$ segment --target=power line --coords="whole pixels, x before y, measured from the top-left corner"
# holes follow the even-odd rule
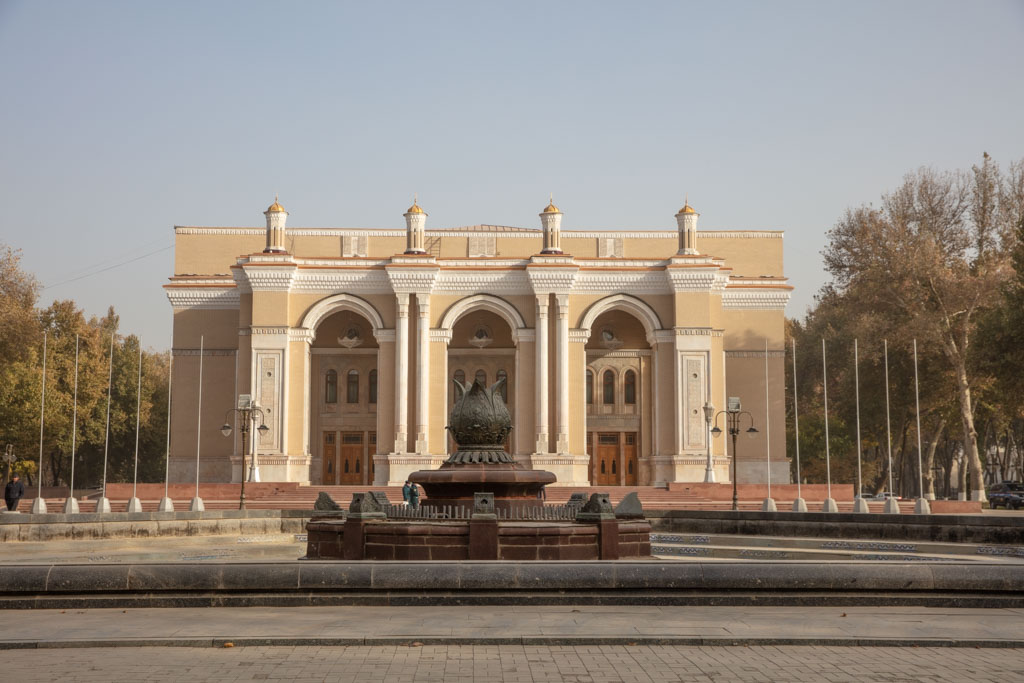
[[[103,268],[99,270],[43,287],[43,291],[49,289],[90,277],[128,264],[171,249],[175,245],[171,244],[164,247],[140,256]]]

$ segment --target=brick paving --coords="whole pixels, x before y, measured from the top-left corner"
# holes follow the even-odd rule
[[[5,652],[5,670],[19,681],[229,681],[284,680],[304,682],[345,681],[400,683],[426,681],[576,682],[749,681],[943,681],[1024,681],[1024,651],[1011,649],[796,646],[530,646],[442,645],[438,646],[348,646],[326,647],[290,646],[211,648],[156,647],[18,650]]]

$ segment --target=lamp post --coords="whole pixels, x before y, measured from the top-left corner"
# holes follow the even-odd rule
[[[715,483],[715,478],[711,450],[711,440],[709,436],[706,436],[707,444],[707,455],[706,468],[704,480],[705,483]],[[711,422],[714,418],[714,406],[707,400],[703,407],[703,410],[706,422],[706,435],[710,435],[711,426]]]
[[[737,437],[740,432],[741,418],[745,415],[749,418],[750,426],[745,431],[751,439],[759,432],[753,425],[753,418],[750,413],[741,409],[741,404],[738,397],[729,397],[726,410],[718,412],[714,417],[715,426],[710,433],[715,437],[721,435],[723,430],[718,427],[717,422],[719,415],[726,414],[726,423],[728,431],[732,438],[733,453],[732,458],[732,479],[733,485],[732,510],[738,511],[737,478],[736,462],[737,458]]]
[[[241,488],[240,493],[239,510],[245,510],[245,488],[246,474],[245,470],[246,438],[251,426],[261,434],[266,433],[269,429],[265,423],[265,415],[262,409],[252,401],[250,395],[239,395],[238,407],[227,411],[225,417],[225,423],[220,430],[224,437],[229,437],[232,433],[232,427],[229,421],[229,416],[233,413],[238,413],[242,438]],[[258,417],[260,424],[257,428],[254,426]],[[255,451],[255,435],[251,442]]]

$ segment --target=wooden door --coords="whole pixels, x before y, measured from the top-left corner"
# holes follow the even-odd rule
[[[624,434],[622,478],[621,480],[624,485],[631,486],[636,486],[638,479],[637,472],[638,468],[637,453],[637,436],[635,432],[628,432]]]
[[[326,485],[333,485],[337,483],[337,453],[335,440],[336,436],[334,431],[324,431],[323,436],[322,459],[323,466],[322,473],[322,483]]]
[[[362,484],[363,438],[362,432],[343,432],[341,436],[341,468],[339,474],[341,484]]]
[[[371,431],[368,435],[368,440],[369,446],[367,454],[367,463],[364,467],[364,470],[367,474],[364,483],[369,484],[373,484],[375,477],[375,464],[373,458],[377,450],[377,435],[375,431]]]
[[[616,485],[618,481],[619,439],[619,433],[598,433],[596,450],[597,472],[597,485]]]

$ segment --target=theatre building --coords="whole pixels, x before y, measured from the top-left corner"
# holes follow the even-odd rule
[[[727,397],[738,397],[758,433],[738,441],[737,478],[741,483],[766,481],[786,482],[784,375],[784,308],[792,291],[783,274],[783,233],[764,230],[697,231],[698,214],[688,203],[675,215],[676,230],[562,231],[562,212],[551,202],[539,215],[539,228],[478,226],[426,229],[427,214],[416,202],[404,213],[404,226],[373,229],[288,227],[286,210],[277,201],[265,211],[266,227],[175,227],[175,273],[165,287],[174,312],[170,480],[205,482],[238,482],[243,475],[241,431],[231,410],[245,394],[262,409],[265,426],[255,446],[259,480],[321,484],[400,485],[411,471],[438,467],[454,447],[445,425],[456,395],[453,381],[501,385],[514,426],[506,447],[523,464],[556,473],[559,485],[647,485],[706,480],[709,466],[717,482],[732,481],[732,442],[726,435],[712,439],[704,408],[725,409]],[[226,420],[236,427],[228,438],[219,430]],[[716,423],[726,430],[725,414]]]

